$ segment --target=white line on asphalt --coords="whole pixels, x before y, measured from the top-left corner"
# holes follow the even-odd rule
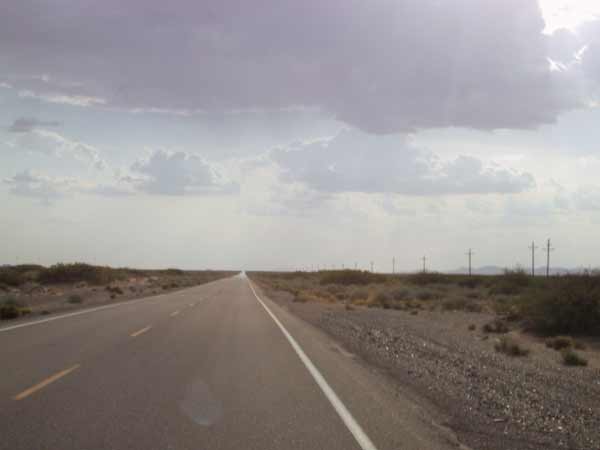
[[[121,306],[134,304],[143,301],[147,301],[152,299],[156,299],[156,297],[149,297],[141,299],[121,302],[113,304],[96,307],[83,310],[71,313],[64,314],[43,319],[33,321],[11,326],[0,328],[0,332],[8,331],[24,327],[30,326],[61,319],[80,315]]]
[[[248,278],[249,285],[255,297],[280,329],[289,342],[324,394],[356,440],[362,450],[377,450],[373,443],[342,402],[316,367],[304,352],[301,347],[257,294]]]

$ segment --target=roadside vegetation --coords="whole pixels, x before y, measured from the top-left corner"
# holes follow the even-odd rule
[[[118,299],[138,298],[205,283],[233,275],[237,272],[217,271],[185,271],[174,268],[159,270],[141,270],[129,268],[115,268],[79,263],[64,264],[60,263],[47,267],[31,264],[0,267],[0,319],[5,320],[18,318],[30,313],[39,314],[48,314],[55,311],[79,306],[83,304],[96,304]]]
[[[591,272],[578,275],[543,277],[532,277],[522,269],[505,270],[504,275],[494,276],[441,274],[433,272],[392,275],[350,270],[340,270],[313,272],[255,272],[249,274],[253,279],[267,288],[290,293],[295,302],[303,303],[312,302],[344,305],[346,311],[355,311],[357,307],[378,308],[394,311],[401,311],[414,315],[422,311],[481,313],[492,315],[493,319],[481,324],[481,333],[501,335],[495,348],[498,352],[513,356],[524,356],[530,352],[506,333],[516,330],[545,338],[546,347],[562,352],[564,365],[579,365],[576,350],[584,349],[583,343],[571,336],[600,336],[600,274]],[[470,331],[477,329],[473,324]]]

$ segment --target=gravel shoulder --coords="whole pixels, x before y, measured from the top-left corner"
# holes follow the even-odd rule
[[[432,410],[432,414],[445,418],[445,425],[454,431],[462,443],[471,448],[496,450],[505,449],[600,449],[600,354],[597,341],[586,342],[587,349],[581,352],[589,362],[587,368],[562,366],[560,353],[545,346],[542,340],[513,330],[509,334],[518,338],[530,351],[529,356],[522,358],[509,357],[493,350],[499,335],[482,333],[482,326],[494,318],[492,314],[461,312],[421,311],[416,315],[403,311],[358,307],[348,310],[342,305],[311,302],[303,303],[293,302],[291,294],[260,285],[267,296],[296,315],[327,332],[346,348],[389,375],[400,390],[410,392],[413,397]],[[476,325],[476,330],[469,330],[469,325]]]

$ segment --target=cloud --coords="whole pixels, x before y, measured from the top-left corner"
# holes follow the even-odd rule
[[[22,90],[17,94],[22,98],[31,98],[51,103],[64,104],[75,106],[86,107],[106,104],[106,100],[102,98],[84,95],[69,95],[62,93],[39,93],[28,90]]]
[[[130,168],[131,172],[138,175],[125,177],[123,179],[129,182],[139,190],[150,194],[169,195],[179,195],[190,194],[194,195],[211,194],[230,194],[239,191],[238,185],[227,180],[220,169],[216,166],[209,163],[198,155],[181,152],[172,152],[161,150],[156,150],[149,157],[137,160]]]
[[[57,121],[45,121],[41,120],[31,117],[22,117],[14,120],[13,124],[7,128],[8,131],[14,133],[26,133],[38,128],[57,127],[61,125],[61,123]]]
[[[51,177],[44,175],[32,170],[26,170],[4,180],[4,183],[8,185],[11,193],[15,195],[39,199],[46,204],[61,197],[67,192],[72,190],[78,183],[74,178],[64,177]]]
[[[443,162],[437,156],[414,147],[409,138],[398,136],[374,136],[346,129],[332,139],[304,144],[300,143],[285,149],[276,149],[271,152],[271,159],[280,167],[284,181],[302,183],[317,191],[331,193],[352,192],[375,193],[394,193],[408,195],[488,194],[495,193],[515,193],[525,191],[533,187],[535,183],[532,175],[500,167],[487,167],[477,158],[466,156]]]
[[[537,0],[403,0],[327,0],[264,0],[256,3],[230,0],[194,2],[179,0],[167,5],[161,0],[108,0],[83,8],[78,0],[66,0],[59,9],[49,3],[36,4],[36,14],[30,14],[30,0],[11,0],[11,7],[0,16],[0,66],[20,75],[47,73],[43,78],[8,81],[22,89],[21,96],[84,106],[107,105],[142,111],[246,111],[309,107],[324,111],[349,124],[370,132],[383,133],[429,128],[457,126],[484,129],[533,127],[554,121],[561,112],[583,105],[587,94],[568,71],[550,70],[549,55],[550,37],[543,33],[544,23]],[[592,44],[581,61],[592,73],[600,51]]]
[[[101,158],[99,150],[91,145],[67,138],[56,132],[49,130],[32,128],[27,132],[22,132],[13,140],[8,143],[9,147],[19,151],[24,151],[43,154],[62,158],[69,157],[84,163],[89,164],[97,170],[104,170],[107,166],[106,162]],[[21,127],[26,129],[32,123],[26,123]]]

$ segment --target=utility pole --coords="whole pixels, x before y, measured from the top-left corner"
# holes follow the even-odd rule
[[[426,271],[426,263],[427,257],[425,256],[422,257],[423,265],[423,273],[427,272]]]
[[[392,274],[395,274],[395,257],[393,257],[392,262]]]
[[[343,263],[342,265],[342,270],[346,269],[345,268],[345,266]]]
[[[357,270],[357,264],[355,261],[354,265],[354,269]]]
[[[535,250],[539,247],[535,246],[535,244],[533,240],[532,243],[528,248],[531,249],[531,255],[532,259],[531,272],[532,277],[536,276],[535,275]]]
[[[544,247],[544,251],[546,251],[547,255],[546,275],[546,277],[549,277],[550,263],[550,252],[554,250],[555,249],[551,247],[551,242],[550,237],[547,241],[547,245],[545,249]]]
[[[373,272],[373,264],[374,264],[372,260],[370,263],[371,272]]]
[[[467,256],[468,254],[468,271],[470,277],[472,274],[472,256],[474,253],[471,248],[466,254]]]

